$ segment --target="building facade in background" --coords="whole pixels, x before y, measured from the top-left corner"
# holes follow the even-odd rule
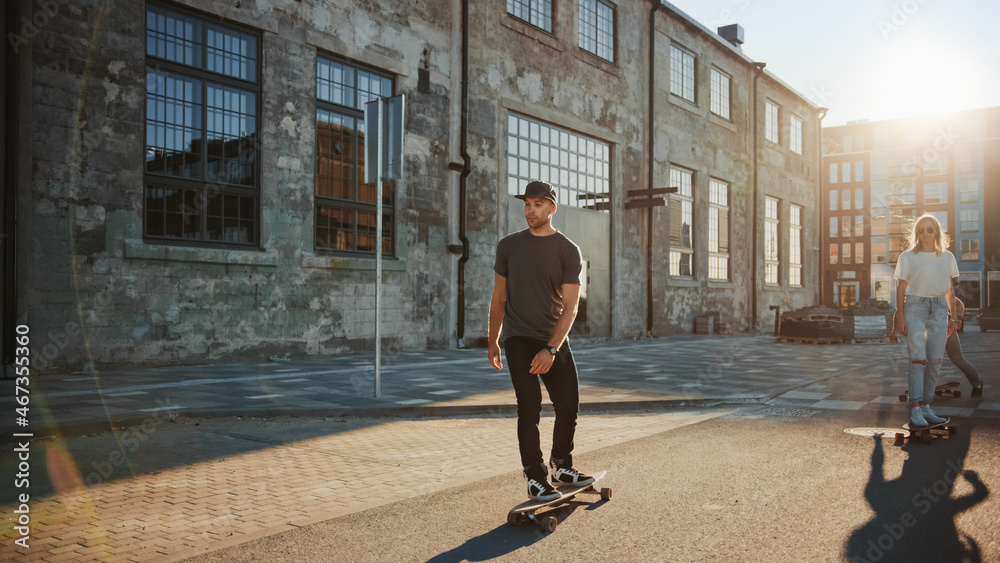
[[[495,246],[499,238],[524,227],[521,203],[513,197],[527,181],[541,178],[558,186],[561,200],[554,224],[581,246],[586,266],[583,307],[573,332],[579,336],[621,338],[691,332],[695,316],[714,311],[735,331],[773,324],[774,310],[814,305],[818,296],[819,109],[741,52],[742,29],[728,41],[665,3],[598,0],[437,0],[378,3],[343,0],[273,0],[269,2],[85,0],[78,2],[18,2],[4,12],[4,27],[15,38],[5,44],[5,100],[15,93],[17,135],[4,140],[5,210],[17,210],[16,229],[5,213],[5,261],[18,267],[4,276],[5,314],[32,328],[39,370],[99,369],[114,366],[262,360],[273,354],[326,355],[374,350],[375,241],[384,241],[382,325],[385,352],[473,345],[485,340]],[[377,97],[406,95],[404,178],[383,185],[383,232],[376,232],[375,186],[364,183],[364,104]]]
[[[823,304],[845,308],[866,297],[895,304],[893,273],[898,256],[906,249],[905,235],[914,219],[927,212],[936,216],[950,236],[961,273],[956,292],[969,309],[1000,305],[1000,107],[941,115],[876,122],[860,122],[823,129],[823,242]]]

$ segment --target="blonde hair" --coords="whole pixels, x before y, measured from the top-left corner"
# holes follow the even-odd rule
[[[918,225],[925,220],[931,221],[936,229],[937,233],[935,240],[935,251],[939,257],[950,244],[950,237],[943,229],[940,222],[937,217],[929,213],[925,213],[914,221],[907,236],[910,251],[914,251],[920,246],[920,241],[917,233]]]

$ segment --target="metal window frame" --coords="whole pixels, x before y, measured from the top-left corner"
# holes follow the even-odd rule
[[[318,241],[316,237],[316,211],[322,207],[375,214],[377,204],[358,201],[358,194],[364,182],[358,173],[357,160],[355,160],[353,183],[353,199],[337,198],[317,195],[314,184],[313,191],[314,206],[313,223],[313,235],[314,251],[325,254],[372,258],[376,255],[374,250],[357,250],[359,222],[355,220],[353,224],[354,249],[340,249],[316,246]],[[397,248],[396,199],[392,181],[384,181],[383,194],[390,194],[389,203],[382,201],[383,227],[388,226],[389,245],[383,247],[383,257],[395,257]],[[315,109],[348,116],[356,121],[352,137],[356,158],[364,152],[359,133],[361,128],[357,125],[364,120],[364,108],[347,106],[320,99],[315,93]],[[318,67],[321,59],[337,63],[352,69],[355,73],[354,92],[354,106],[358,106],[358,94],[357,71],[361,70],[389,80],[391,93],[396,92],[396,77],[392,74],[348,59],[324,52],[317,52],[315,63]],[[314,167],[318,167],[319,153],[317,149]],[[314,169],[314,181],[318,174],[318,169]]]
[[[256,140],[254,169],[255,185],[250,187],[236,184],[222,184],[210,181],[206,177],[207,166],[203,166],[200,179],[194,179],[148,173],[143,157],[143,183],[142,226],[143,240],[150,243],[177,246],[232,249],[260,249],[262,217],[261,137],[263,38],[263,34],[251,28],[219,19],[197,11],[183,8],[161,2],[149,1],[144,5],[143,22],[144,53],[146,33],[148,29],[148,7],[154,7],[201,21],[201,43],[202,55],[201,66],[197,67],[144,54],[144,72],[155,71],[169,72],[198,80],[202,87],[201,120],[200,132],[207,141],[208,87],[210,83],[251,92],[255,94],[254,114],[256,122]],[[252,197],[256,200],[254,216],[254,234],[249,242],[226,242],[206,238],[207,220],[207,209],[199,210],[201,238],[185,238],[149,235],[147,231],[146,208],[147,191],[152,187],[175,189],[191,189],[205,193],[211,185],[218,187],[220,194]],[[207,70],[208,24],[256,37],[256,81],[250,81]],[[202,142],[201,153],[202,162],[207,164],[208,142]],[[148,127],[148,104],[144,104],[143,115],[144,127]],[[143,152],[147,150],[144,141]]]

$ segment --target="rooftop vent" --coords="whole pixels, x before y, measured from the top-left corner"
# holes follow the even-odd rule
[[[724,39],[728,41],[738,48],[744,43],[744,29],[738,23],[724,26],[718,28],[718,34]]]

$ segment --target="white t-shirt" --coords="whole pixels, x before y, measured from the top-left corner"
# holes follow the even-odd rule
[[[908,250],[901,254],[897,262],[894,277],[898,280],[903,280],[907,282],[906,294],[918,297],[937,297],[947,294],[952,287],[952,278],[959,277],[959,272],[956,259],[952,253],[946,250],[939,256],[933,252],[915,252]]]

